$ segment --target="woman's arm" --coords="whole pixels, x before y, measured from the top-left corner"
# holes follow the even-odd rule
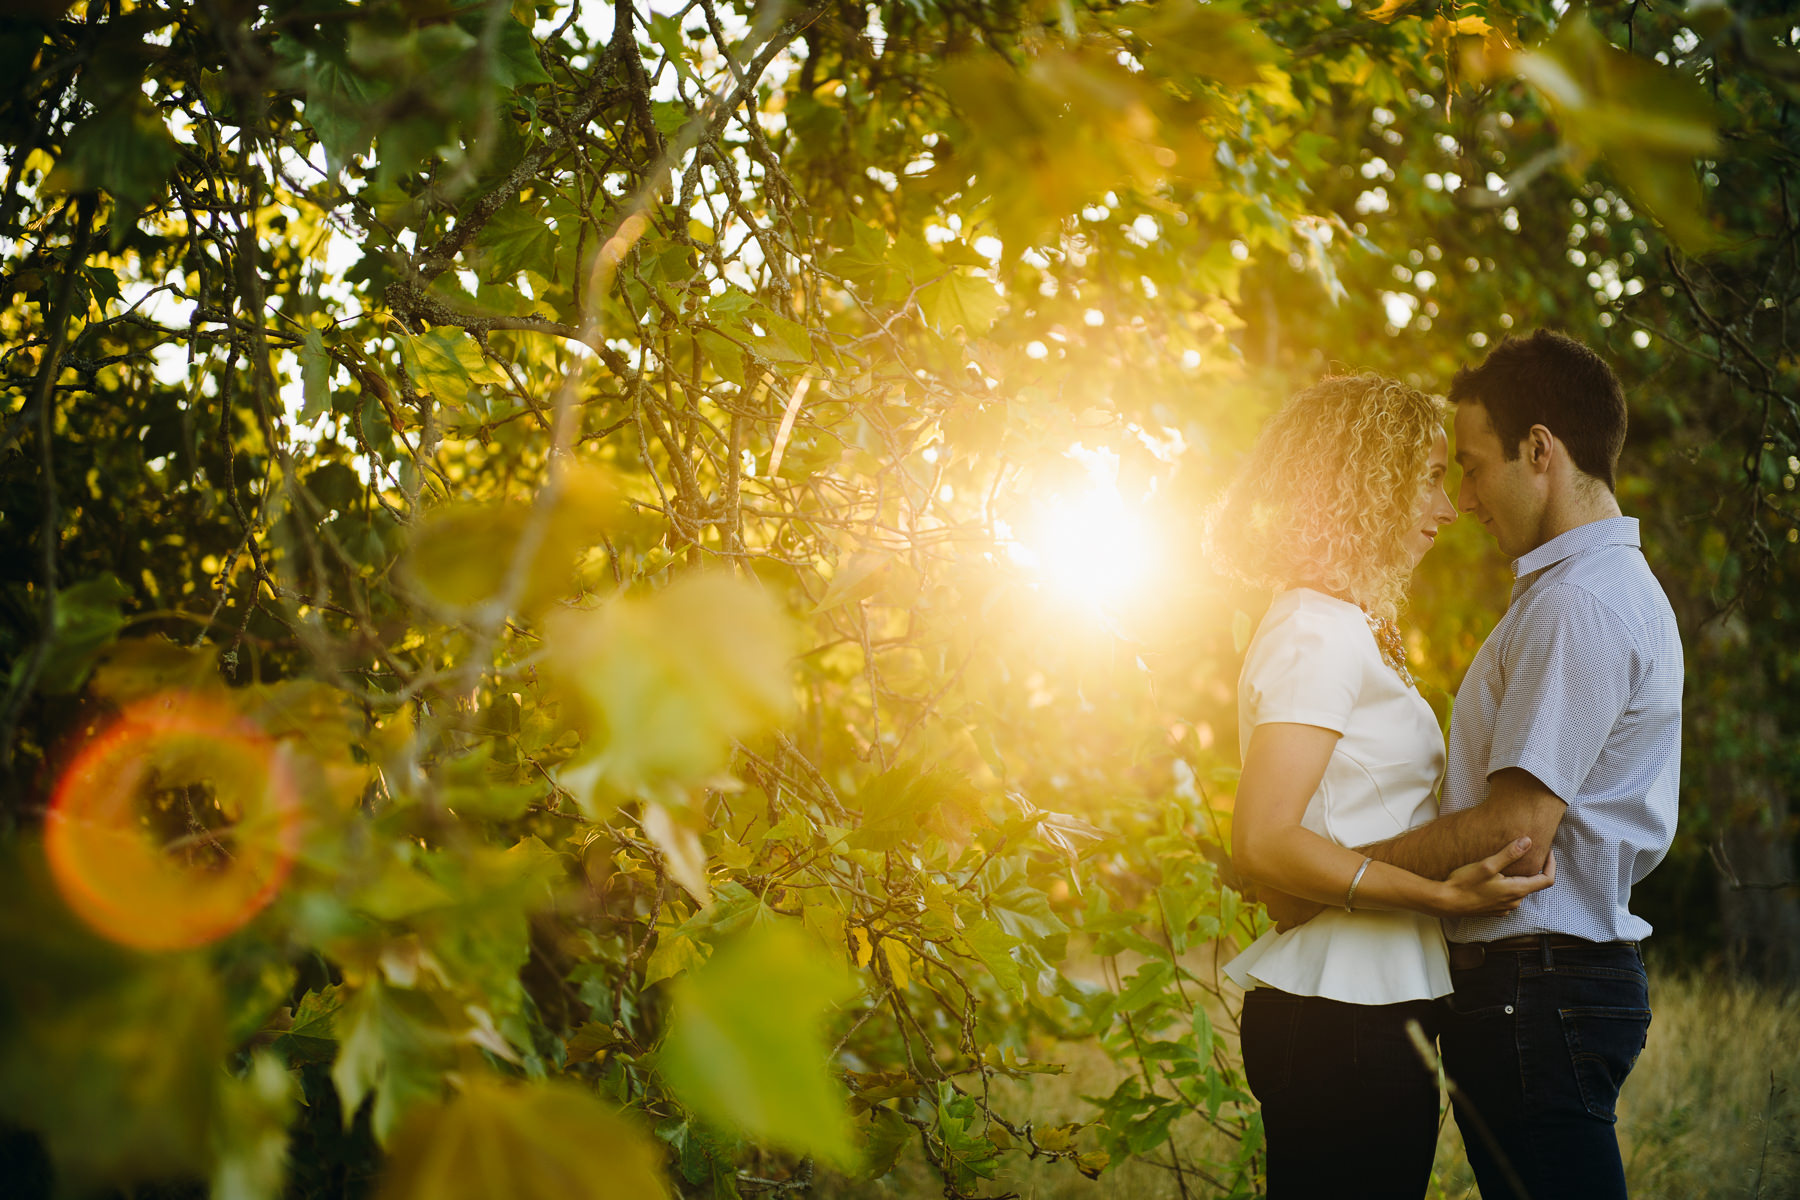
[[[1260,883],[1321,904],[1342,905],[1352,881],[1365,860],[1363,852],[1340,846],[1300,825],[1307,805],[1321,782],[1340,734],[1322,727],[1291,723],[1268,723],[1255,727],[1241,775],[1232,824],[1232,854],[1238,871]],[[1385,862],[1371,861],[1357,885],[1356,907],[1413,910],[1438,917],[1511,911],[1529,893],[1550,885],[1554,873],[1518,878],[1504,876],[1504,869],[1528,851],[1531,839],[1522,837],[1485,859],[1465,866],[1444,881],[1429,879]]]

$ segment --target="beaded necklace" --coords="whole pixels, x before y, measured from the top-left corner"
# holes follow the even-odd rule
[[[1379,618],[1365,611],[1365,616],[1384,662],[1395,671],[1407,687],[1416,689],[1416,684],[1408,668],[1405,646],[1397,623],[1387,618]]]

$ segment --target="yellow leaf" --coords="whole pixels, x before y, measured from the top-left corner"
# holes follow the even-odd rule
[[[662,1152],[657,1143],[594,1096],[569,1084],[547,1083],[513,1086],[477,1078],[454,1101],[416,1114],[395,1140],[380,1194],[381,1200],[600,1200],[660,1200],[668,1195],[662,1175]]]
[[[845,925],[843,913],[834,906],[823,904],[806,905],[803,910],[803,921],[807,929],[811,932],[831,951],[841,951],[845,944]]]
[[[873,946],[866,930],[859,926],[852,926],[849,931],[852,947],[852,958],[858,968],[867,967],[872,958]]]
[[[673,977],[683,971],[705,961],[707,954],[704,948],[686,936],[672,931],[660,933],[657,944],[646,965],[643,986],[647,988],[653,984]]]
[[[1368,19],[1383,23],[1390,23],[1405,15],[1411,15],[1411,10],[1420,7],[1419,0],[1383,0],[1382,4],[1362,15]]]
[[[765,591],[720,574],[687,575],[653,595],[625,599],[588,612],[560,611],[546,621],[547,666],[570,702],[565,709],[588,742],[578,763],[590,763],[597,777],[624,791],[685,803],[686,788],[718,777],[728,763],[733,740],[752,736],[782,722],[794,703],[788,665],[793,639],[787,619]],[[566,777],[574,763],[563,766],[559,777]],[[584,807],[592,801],[576,792]]]
[[[891,936],[883,938],[881,942],[890,976],[896,989],[903,992],[909,984],[910,952],[903,942]]]
[[[824,595],[812,611],[817,614],[847,603],[853,603],[873,595],[879,590],[892,561],[889,556],[875,553],[863,553],[853,557],[835,573]]]
[[[678,824],[669,810],[659,803],[649,802],[645,806],[641,822],[644,831],[663,852],[665,866],[669,875],[702,905],[708,902],[710,894],[706,873],[706,855],[698,833],[683,825]]]
[[[536,612],[573,590],[573,570],[577,557],[615,525],[620,510],[616,491],[598,469],[584,466],[567,469],[534,503],[452,504],[429,511],[414,531],[406,559],[406,574],[432,604],[458,615],[509,599],[509,611]]]

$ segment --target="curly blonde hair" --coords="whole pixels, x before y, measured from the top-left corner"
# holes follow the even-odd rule
[[[1412,568],[1405,543],[1428,472],[1434,432],[1442,428],[1445,403],[1397,380],[1368,373],[1326,377],[1297,393],[1266,422],[1243,465],[1208,518],[1207,545],[1216,567],[1253,585],[1267,587],[1310,586],[1350,599],[1377,617],[1396,618]]]

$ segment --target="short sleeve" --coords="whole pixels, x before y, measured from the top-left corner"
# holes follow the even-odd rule
[[[1636,651],[1622,619],[1583,589],[1548,584],[1532,591],[1503,656],[1504,691],[1495,719],[1486,775],[1511,767],[1525,769],[1568,804],[1576,797],[1630,699]]]
[[[1294,609],[1260,630],[1246,662],[1241,679],[1251,727],[1276,722],[1315,725],[1342,734],[1346,729],[1363,684],[1365,663],[1356,639],[1372,637],[1365,629],[1304,609]]]

